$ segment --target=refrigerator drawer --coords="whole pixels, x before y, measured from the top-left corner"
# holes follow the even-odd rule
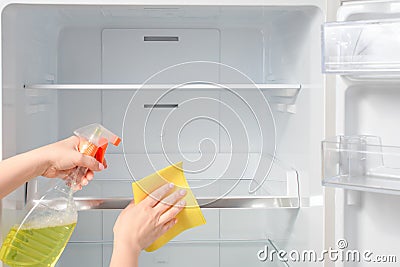
[[[365,76],[383,76],[387,78],[388,75],[398,77],[400,76],[400,52],[398,48],[400,45],[400,19],[384,19],[380,20],[351,21],[326,23],[322,27],[322,68],[324,73],[334,73],[346,75]]]

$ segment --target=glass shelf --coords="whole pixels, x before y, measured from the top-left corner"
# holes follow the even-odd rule
[[[368,77],[375,76],[379,77],[383,76],[387,78],[391,75],[400,77],[400,53],[398,48],[400,45],[400,38],[398,38],[400,31],[400,19],[383,19],[385,20],[354,21],[325,23],[322,28],[322,62],[322,68],[324,73],[336,73],[346,75],[364,76]]]
[[[296,107],[295,103],[298,94],[303,87],[301,84],[285,84],[281,83],[277,84],[272,83],[270,84],[221,84],[199,83],[195,83],[191,84],[186,84],[181,86],[176,84],[145,84],[147,85],[139,84],[30,84],[24,85],[25,90],[34,92],[28,94],[35,94],[37,90],[116,90],[120,90],[135,91],[135,90],[166,91],[175,88],[187,90],[200,90],[204,91],[211,90],[209,91],[222,90],[231,90],[238,93],[243,92],[254,92],[261,91],[268,97],[272,107],[279,112],[292,114],[296,113]]]
[[[264,177],[265,172],[255,172],[252,166],[245,172],[241,178],[226,175],[236,174],[240,174],[240,170],[234,169],[228,174],[224,171],[221,175],[221,167],[226,160],[226,155],[217,155],[215,164],[217,168],[211,168],[202,173],[186,173],[188,182],[201,207],[207,209],[258,209],[281,208],[298,208],[302,206],[318,205],[317,201],[310,201],[310,198],[300,198],[298,173],[294,168],[286,166],[278,159],[274,159],[268,174]],[[108,155],[109,168],[100,174],[83,190],[77,192],[74,196],[79,210],[104,209],[124,209],[132,198],[131,176],[124,166],[124,158],[121,154]],[[28,194],[29,204],[36,202],[43,193],[50,187],[46,178],[39,178],[34,182],[30,182],[28,191],[33,190],[32,194]],[[144,164],[140,164],[140,155],[128,154],[127,158],[142,165],[142,173],[151,173]],[[264,155],[259,163],[262,168],[267,169],[273,159]],[[256,167],[257,158],[254,154],[249,164]],[[46,205],[60,205],[55,200]],[[241,165],[233,163],[231,167],[236,168]],[[165,164],[160,161],[158,167]],[[242,161],[241,156],[235,160]]]
[[[286,97],[290,98],[296,96],[302,87],[301,84],[226,84],[216,85],[205,83],[196,83],[192,84],[187,84],[178,87],[190,90],[224,90],[227,88],[235,90],[256,90],[269,91],[274,97]],[[175,84],[131,84],[28,84],[23,87],[28,90],[137,90],[141,89],[150,90],[167,90],[179,86]]]
[[[400,195],[400,147],[392,146],[383,146],[379,137],[373,136],[339,136],[333,140],[329,140],[322,142],[323,158],[323,185],[354,190],[374,192]]]
[[[201,209],[256,209],[279,208],[299,208],[300,206],[300,199],[296,197],[280,196],[271,196],[267,197],[225,197],[217,199],[216,198],[198,197],[197,200]],[[123,209],[131,202],[132,198],[94,198],[90,197],[84,198],[76,197],[75,201],[79,210],[106,209]],[[57,205],[57,202],[53,202],[47,205]],[[306,201],[306,199],[302,199],[301,201]]]

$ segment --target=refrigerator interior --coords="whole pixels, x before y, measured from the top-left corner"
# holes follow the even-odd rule
[[[357,249],[361,251],[372,251],[374,256],[378,255],[397,256],[399,252],[398,247],[393,246],[400,236],[396,223],[399,219],[397,208],[399,199],[399,131],[396,123],[398,119],[400,94],[398,87],[399,83],[398,50],[399,35],[397,26],[400,20],[399,3],[395,1],[351,3],[342,6],[338,12],[338,22],[324,27],[325,35],[333,38],[325,44],[325,64],[322,65],[326,72],[341,74],[337,76],[336,99],[337,110],[336,127],[340,141],[328,141],[324,145],[324,184],[340,188],[336,190],[336,240],[346,238],[349,249]],[[376,266],[377,262],[344,262],[342,266]],[[333,53],[329,46],[335,43],[337,51]]]
[[[132,110],[124,128],[124,148],[109,148],[107,157],[109,168],[96,176],[95,180],[77,195],[81,197],[132,197],[131,182],[168,165],[167,159],[180,161],[196,171],[206,162],[213,163],[204,171],[186,174],[197,197],[217,198],[222,195],[240,197],[272,196],[279,200],[289,197],[300,200],[293,206],[273,206],[267,209],[252,207],[225,209],[207,208],[203,210],[208,224],[184,233],[163,248],[153,253],[141,253],[140,266],[259,266],[267,264],[257,259],[257,252],[265,246],[289,249],[323,249],[323,204],[312,205],[311,199],[322,194],[320,183],[320,140],[324,140],[324,81],[320,71],[320,26],[324,21],[325,6],[313,4],[304,5],[238,6],[160,6],[32,5],[12,4],[3,9],[1,24],[2,33],[3,157],[8,157],[70,136],[74,129],[97,121],[121,136],[124,116],[130,101]],[[112,227],[120,210],[80,210],[78,225],[57,266],[108,266],[112,248]],[[4,199],[2,205],[2,236],[16,222],[26,201],[52,186],[53,182],[39,178]],[[206,85],[172,91],[162,102],[166,108],[156,110],[152,118],[146,118],[146,105],[152,105],[165,90],[165,84],[179,84],[187,80],[204,80],[219,84],[234,84],[233,89],[251,105],[255,113],[266,121],[261,127],[263,135],[259,135],[257,123],[251,122],[251,115],[232,92]],[[146,83],[147,87],[140,87],[152,75],[169,66],[190,61],[205,61],[178,70]],[[177,142],[176,129],[182,128],[182,121],[203,114],[216,120],[195,121],[182,131]],[[271,165],[271,170],[264,183],[257,171]],[[175,114],[164,135],[163,124],[169,115]],[[272,115],[260,100],[260,94],[269,101]],[[244,128],[231,111],[236,111],[247,124]],[[243,170],[243,161],[249,162],[242,179],[237,179]],[[276,260],[269,266],[288,266]],[[130,172],[126,166],[123,151],[128,162],[132,163]],[[183,105],[192,98],[199,100],[189,105]],[[241,75],[226,65],[236,68],[247,76]],[[227,134],[221,125],[229,126]],[[224,102],[234,109],[225,109]],[[130,98],[139,91],[132,103]],[[208,62],[218,62],[225,65],[216,65]]]

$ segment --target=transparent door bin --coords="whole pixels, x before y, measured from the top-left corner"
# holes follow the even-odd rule
[[[322,185],[355,190],[392,194],[400,194],[400,147],[392,146],[383,146],[380,138],[375,136],[339,136],[334,139],[322,142],[323,164],[323,178]]]
[[[322,28],[322,68],[324,73],[334,73],[361,76],[366,75],[367,77],[376,76],[383,76],[387,78],[389,76],[400,77],[400,40],[400,19],[384,20],[354,21],[325,23]]]

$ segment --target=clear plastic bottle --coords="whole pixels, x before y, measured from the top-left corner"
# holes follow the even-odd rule
[[[38,200],[33,203],[33,206],[19,225],[13,226],[6,237],[0,250],[0,258],[3,262],[12,267],[21,266],[47,266],[51,267],[55,265],[66,245],[76,225],[78,217],[77,209],[73,197],[76,187],[80,184],[82,177],[87,173],[87,168],[83,167],[77,167],[64,181],[60,181],[57,185],[46,193]],[[95,157],[98,161],[103,162],[105,153],[108,143],[118,146],[120,142],[120,138],[99,124],[90,124],[73,132],[82,139],[81,140],[79,149],[81,153]]]

